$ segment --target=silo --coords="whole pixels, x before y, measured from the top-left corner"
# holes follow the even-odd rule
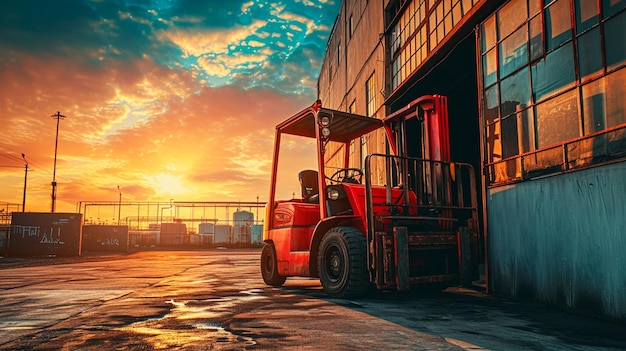
[[[231,243],[231,235],[232,227],[229,225],[215,225],[215,231],[213,241],[213,243],[218,244],[227,244]]]
[[[251,227],[254,221],[254,216],[252,212],[246,211],[238,211],[233,213],[233,223],[234,227],[233,234],[234,243],[241,244],[250,244],[251,240]]]
[[[207,246],[212,245],[214,241],[215,227],[215,223],[212,223],[204,222],[199,224],[198,229],[198,233],[200,236],[200,244],[203,246]]]
[[[213,234],[215,231],[215,224],[213,223],[200,223],[198,229],[198,233],[201,234]]]

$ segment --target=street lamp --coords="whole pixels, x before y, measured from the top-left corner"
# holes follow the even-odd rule
[[[28,162],[25,157],[25,155],[26,154],[22,153],[22,157],[25,162],[25,171],[24,184],[23,197],[22,208],[22,212],[25,212],[25,204],[26,196],[27,182],[28,166]]]
[[[119,194],[118,211],[118,226],[120,225],[121,213],[121,202],[122,194],[119,185],[117,187]]]

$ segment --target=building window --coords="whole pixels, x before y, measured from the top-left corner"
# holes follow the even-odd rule
[[[375,115],[377,107],[376,104],[376,88],[375,77],[374,72],[368,79],[366,83],[366,110],[367,116],[371,117]]]
[[[356,114],[356,100],[353,100],[351,104],[349,106],[348,112],[354,114]]]
[[[480,77],[482,89],[481,119],[483,125],[489,186],[513,182],[602,162],[626,157],[626,67],[626,0],[603,0],[600,8],[597,2],[586,0],[558,0],[541,2],[537,0],[510,0],[480,25]]]
[[[349,29],[349,38],[352,38],[352,36],[354,32],[354,26],[353,17],[351,14],[349,17],[348,27]]]
[[[386,24],[390,33],[387,39],[391,56],[391,89],[395,89],[417,69],[426,59],[431,51],[449,34],[464,15],[468,13],[478,0],[414,0],[410,1],[391,2],[386,10],[388,13],[387,18],[398,18],[395,22]],[[396,17],[396,13],[402,14]]]
[[[341,59],[341,44],[338,44],[337,47],[337,66],[339,66]]]

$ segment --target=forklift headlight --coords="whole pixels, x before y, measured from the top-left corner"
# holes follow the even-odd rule
[[[320,125],[323,127],[327,127],[330,123],[330,118],[327,116],[322,116],[319,120]]]
[[[321,132],[323,137],[328,137],[330,134],[330,129],[326,127],[322,128]]]
[[[340,194],[338,189],[332,189],[332,188],[328,190],[327,195],[328,199],[334,201],[338,199]]]

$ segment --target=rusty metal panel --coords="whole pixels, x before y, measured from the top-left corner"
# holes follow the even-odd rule
[[[626,320],[626,243],[626,161],[517,184],[489,189],[487,195],[488,234],[487,238],[488,262],[488,276],[490,291],[498,294],[538,301],[586,314],[601,315],[613,319]]]
[[[94,251],[117,252],[127,252],[129,245],[129,235],[128,226],[95,225],[84,225],[82,230],[83,234],[82,245],[83,251]]]
[[[11,228],[7,242],[6,256],[40,256],[44,255],[67,256],[79,256],[81,253],[81,242],[82,238],[81,225],[82,215],[77,213],[46,213],[24,212],[12,212]]]

